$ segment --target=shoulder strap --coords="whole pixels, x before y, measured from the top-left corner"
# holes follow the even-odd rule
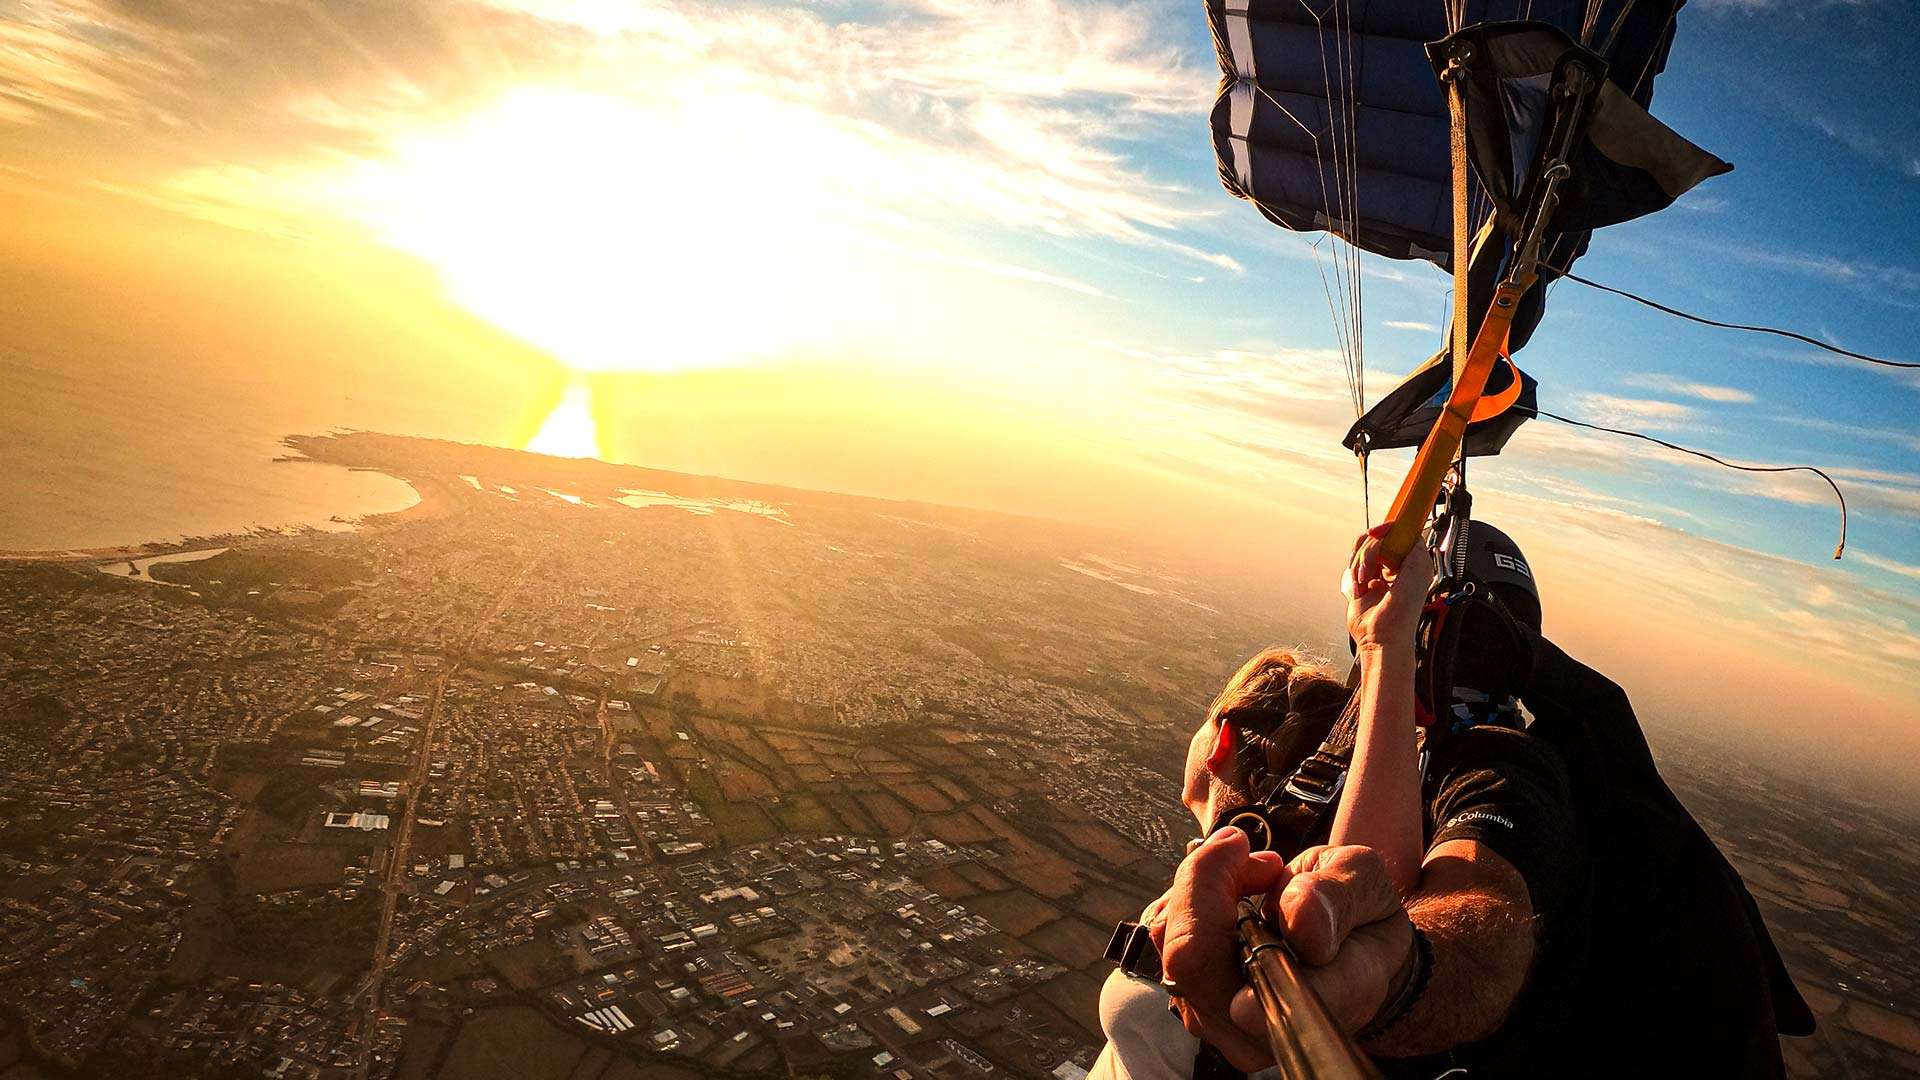
[[[1313,837],[1322,830],[1343,789],[1357,735],[1358,704],[1357,666],[1349,673],[1349,699],[1318,748],[1306,756],[1285,779],[1275,781],[1270,791],[1254,806],[1231,810],[1213,825],[1237,824],[1250,834],[1257,848],[1277,851],[1290,858],[1311,844]]]

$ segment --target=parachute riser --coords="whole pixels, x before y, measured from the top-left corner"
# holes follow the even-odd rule
[[[1572,172],[1570,161],[1576,141],[1584,129],[1587,111],[1595,94],[1605,79],[1605,64],[1575,51],[1564,58],[1556,78],[1553,93],[1566,102],[1556,119],[1556,130],[1547,144],[1549,149],[1544,162],[1537,172],[1527,220],[1522,224],[1508,281],[1512,282],[1524,277],[1529,285],[1536,279],[1546,232],[1560,204],[1560,187]]]
[[[1506,278],[1498,286],[1463,363],[1456,364],[1454,384],[1443,411],[1419,449],[1389,511],[1390,526],[1383,540],[1382,559],[1396,567],[1417,543],[1459,451],[1467,428],[1505,343],[1521,300],[1537,281],[1544,238],[1560,200],[1560,187],[1572,173],[1570,159],[1592,98],[1604,76],[1604,64],[1597,80],[1587,68],[1596,61],[1574,54],[1559,68],[1554,91],[1565,103],[1558,113],[1542,166],[1531,189],[1518,243]],[[1462,42],[1441,42],[1447,62],[1442,78],[1461,78],[1472,51]]]
[[[1382,560],[1397,567],[1418,541],[1445,478],[1452,469],[1474,409],[1479,400],[1504,344],[1519,301],[1536,277],[1530,273],[1520,281],[1510,279],[1499,286],[1489,310],[1481,324],[1461,374],[1440,417],[1421,446],[1388,514],[1391,524],[1383,540]]]

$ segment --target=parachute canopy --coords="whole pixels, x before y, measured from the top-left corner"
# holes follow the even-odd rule
[[[1556,211],[1544,230],[1539,283],[1522,299],[1507,336],[1508,353],[1521,349],[1540,319],[1547,284],[1585,251],[1591,230],[1663,208],[1700,180],[1732,168],[1674,133],[1647,114],[1655,77],[1665,68],[1680,0],[1206,0],[1223,77],[1210,121],[1219,173],[1228,192],[1253,202],[1268,219],[1294,231],[1331,233],[1359,249],[1394,259],[1423,260],[1452,271],[1452,186],[1449,111],[1436,68],[1466,44],[1464,92],[1470,160],[1470,224],[1478,227],[1468,272],[1469,341],[1509,262],[1544,155],[1543,142],[1556,123],[1556,91],[1572,66],[1601,84],[1580,122]],[[1354,427],[1348,446],[1364,431],[1371,449],[1418,444],[1449,388],[1447,364],[1429,361]],[[1466,453],[1496,453],[1521,418],[1511,418],[1497,434],[1480,419],[1469,432]],[[1515,380],[1530,394],[1531,380],[1514,371]]]
[[[1733,166],[1693,145],[1654,118],[1613,80],[1605,58],[1580,46],[1554,26],[1533,21],[1467,27],[1434,46],[1436,76],[1446,54],[1466,49],[1467,136],[1475,173],[1509,230],[1519,228],[1528,187],[1537,181],[1534,168],[1543,161],[1541,143],[1551,125],[1554,93],[1568,66],[1579,65],[1602,79],[1568,162],[1571,168],[1550,225],[1558,233],[1585,232],[1663,209],[1703,179],[1729,171]]]

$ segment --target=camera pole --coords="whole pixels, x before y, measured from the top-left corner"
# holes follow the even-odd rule
[[[1243,965],[1265,1014],[1269,1041],[1280,1076],[1292,1080],[1381,1080],[1382,1074],[1333,1019],[1315,992],[1301,978],[1297,959],[1281,937],[1267,923],[1255,901],[1244,898],[1239,901],[1238,925]]]

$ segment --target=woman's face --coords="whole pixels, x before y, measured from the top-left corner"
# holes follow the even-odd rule
[[[1220,727],[1214,720],[1208,719],[1196,730],[1189,745],[1186,762],[1182,802],[1195,817],[1201,829],[1205,830],[1214,819],[1223,795],[1227,789],[1215,779],[1208,769],[1207,764],[1219,741]]]

